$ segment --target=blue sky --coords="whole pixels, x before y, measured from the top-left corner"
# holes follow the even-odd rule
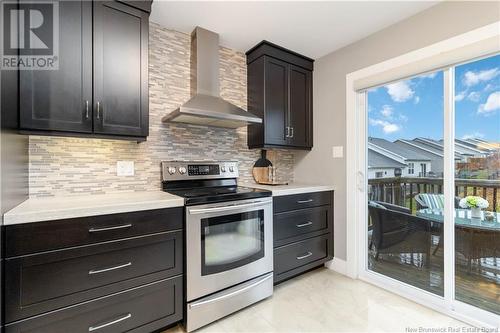
[[[368,90],[368,100],[369,136],[385,138],[392,141],[399,138],[410,139],[417,137],[425,137],[440,140],[443,136],[443,72],[439,71]],[[455,82],[456,138],[474,137],[492,141],[500,142],[500,55],[491,57],[455,67]]]

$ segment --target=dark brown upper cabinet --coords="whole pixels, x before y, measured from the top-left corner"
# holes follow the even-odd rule
[[[19,70],[20,89],[19,93],[20,129],[27,134],[41,134],[126,139],[144,141],[148,134],[149,121],[148,98],[148,12],[132,6],[136,2],[100,1],[59,1],[59,68],[55,70]]]
[[[246,53],[247,57],[248,93],[248,111],[262,118],[263,124],[248,125],[248,148],[287,148],[309,150],[313,147],[312,100],[312,76],[314,60],[266,41],[263,41]]]
[[[100,134],[139,136],[147,136],[148,128],[148,14],[142,11],[118,2],[106,1],[95,1],[94,7],[94,132]]]
[[[19,106],[20,110],[20,123],[21,129],[30,130],[57,131],[88,133],[92,133],[92,2],[84,1],[59,1],[59,68],[55,70],[19,70],[20,92]]]

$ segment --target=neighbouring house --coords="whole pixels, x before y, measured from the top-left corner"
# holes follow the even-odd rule
[[[403,173],[403,171],[407,168],[406,164],[402,163],[397,160],[378,152],[368,147],[368,179],[394,177]]]
[[[404,148],[421,154],[429,158],[431,162],[432,175],[436,177],[443,177],[443,172],[444,154],[442,145],[432,144],[428,144],[424,142],[415,140],[398,139],[394,143],[399,145]],[[463,156],[456,152],[455,155],[455,162],[460,162]]]
[[[412,150],[400,145],[381,138],[376,138],[370,137],[368,140],[368,148],[375,152],[398,162],[405,165],[406,167],[401,169],[401,176],[406,177],[423,177],[427,176],[432,172],[431,159],[422,153]],[[370,166],[370,159],[368,163]]]

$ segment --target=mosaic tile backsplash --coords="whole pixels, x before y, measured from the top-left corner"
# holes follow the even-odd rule
[[[190,35],[166,29],[152,22],[150,26],[149,55],[149,96],[150,134],[146,142],[139,143],[117,140],[112,140],[30,136],[30,197],[88,194],[98,194],[122,192],[158,190],[161,185],[160,160],[237,160],[240,166],[240,182],[253,182],[251,168],[260,155],[260,150],[248,150],[246,142],[246,127],[235,130],[180,124],[165,124],[160,121],[162,117],[190,98]],[[221,46],[220,51],[220,90],[223,98],[241,107],[246,109],[246,63],[244,54]],[[277,150],[274,164],[277,168],[278,181],[292,181],[294,160],[292,152]],[[116,162],[122,160],[132,160],[135,165],[135,176],[120,177],[116,176]]]

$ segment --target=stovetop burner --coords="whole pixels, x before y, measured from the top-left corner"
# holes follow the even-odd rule
[[[162,162],[162,175],[163,179],[162,184],[163,190],[172,194],[185,198],[185,205],[195,205],[258,198],[271,196],[271,191],[246,187],[237,185],[237,180],[238,170],[236,162]]]

